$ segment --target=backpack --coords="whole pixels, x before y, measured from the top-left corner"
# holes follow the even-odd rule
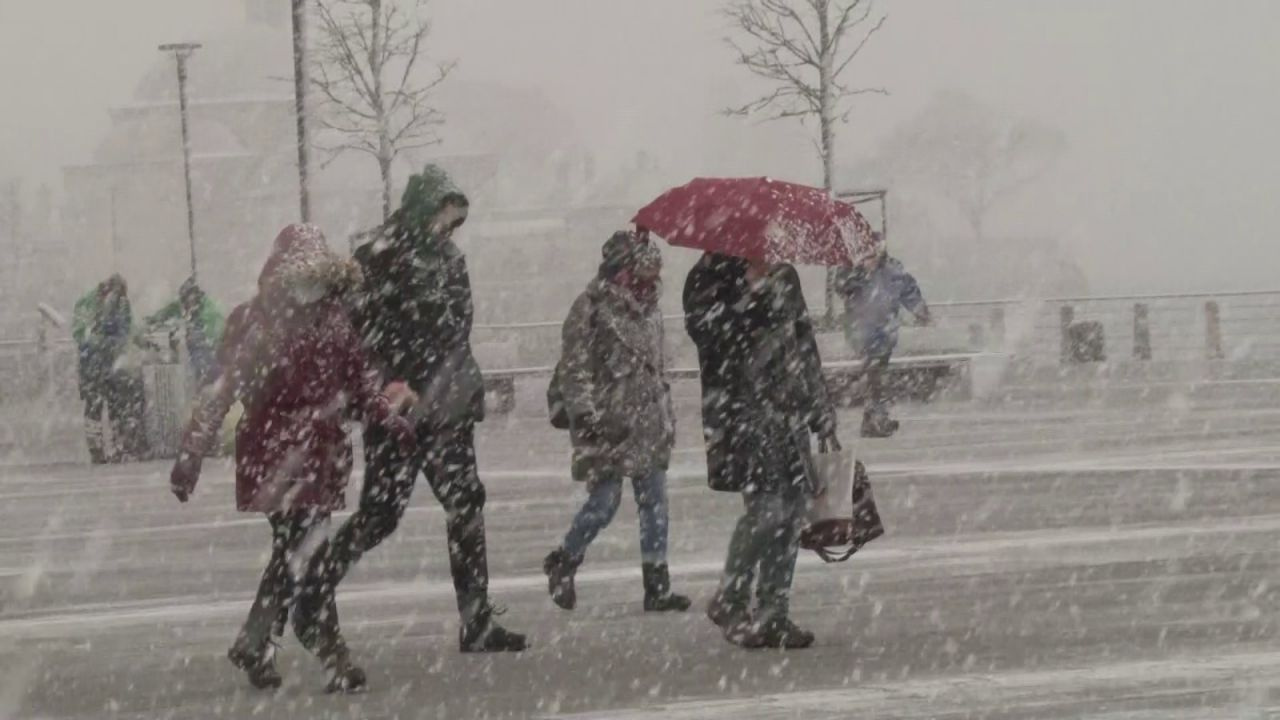
[[[565,403],[562,388],[564,365],[563,346],[562,353],[554,369],[552,377],[546,392],[547,405],[550,423],[553,428],[564,430],[570,430],[571,423]],[[594,334],[596,309],[593,302],[588,320],[590,329]]]

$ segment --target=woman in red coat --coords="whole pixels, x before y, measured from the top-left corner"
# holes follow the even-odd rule
[[[305,564],[305,558],[295,558],[314,529],[322,530],[331,512],[342,508],[352,464],[352,446],[342,423],[351,415],[384,425],[405,443],[413,443],[411,424],[394,412],[370,373],[359,339],[342,305],[342,295],[359,281],[359,268],[331,252],[318,228],[311,225],[290,225],[280,233],[259,278],[259,294],[232,312],[218,352],[219,374],[200,396],[183,437],[180,455],[171,474],[171,490],[184,503],[195,488],[203,457],[215,447],[223,419],[237,399],[246,408],[236,431],[236,500],[239,511],[265,513],[272,529],[273,550],[250,613],[228,655],[257,688],[278,687],[282,681],[274,665],[273,634],[282,635],[293,587],[290,565]],[[352,663],[338,632],[332,641],[317,650],[330,674],[329,691],[356,691],[364,686],[365,674]],[[336,630],[336,610],[330,606],[329,618]]]

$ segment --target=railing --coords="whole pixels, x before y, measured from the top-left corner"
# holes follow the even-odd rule
[[[900,353],[969,352],[998,352],[1016,356],[1022,362],[1039,366],[1058,365],[1069,352],[1069,326],[1081,322],[1098,323],[1102,328],[1107,358],[1114,361],[1192,362],[1221,359],[1237,361],[1280,361],[1280,291],[1132,295],[939,302],[930,304],[934,321],[927,328],[903,327]],[[482,364],[490,369],[552,365],[560,350],[560,321],[478,325],[473,335]],[[668,316],[666,338],[671,361],[687,364],[696,357],[683,328],[682,316]],[[849,353],[839,329],[829,329],[820,337],[824,356],[843,357]]]
[[[1116,361],[1188,363],[1215,360],[1280,363],[1280,290],[1242,292],[1186,293],[941,302],[931,303],[933,322],[929,327],[903,327],[899,354],[954,352],[996,352],[1010,355],[1031,366],[1052,366],[1061,363],[1068,352],[1068,326],[1083,322],[1098,323],[1103,330],[1107,360]],[[0,340],[0,404],[36,399],[44,393],[75,394],[75,352],[66,327],[60,327],[43,312],[34,319],[35,337]],[[482,366],[490,370],[553,365],[560,354],[560,320],[542,322],[476,325],[472,338]],[[696,354],[684,330],[682,316],[665,317],[669,364],[676,366],[696,366]],[[849,356],[841,331],[829,328],[819,336],[825,358],[838,359]]]

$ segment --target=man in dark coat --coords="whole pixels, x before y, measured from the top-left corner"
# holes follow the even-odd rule
[[[478,477],[474,441],[475,424],[484,419],[484,383],[470,346],[473,305],[465,258],[450,237],[466,220],[469,201],[440,168],[430,165],[409,180],[399,210],[372,240],[358,248],[354,256],[364,273],[364,283],[352,313],[392,401],[409,405],[419,441],[414,451],[405,453],[383,427],[369,426],[364,433],[365,479],[359,508],[311,562],[295,619],[304,641],[321,639],[328,624],[323,622],[324,594],[331,593],[352,565],[394,531],[407,505],[418,475],[422,472],[447,513],[448,552],[458,608],[462,618],[460,645],[462,652],[521,651],[528,645],[524,636],[507,630],[494,621],[495,610],[488,597],[488,575],[483,508],[486,490]]]
[[[835,415],[821,372],[821,360],[796,271],[788,265],[771,268],[765,264],[708,254],[697,263],[687,278],[684,296],[687,328],[698,349],[703,388],[703,418],[711,488],[743,493],[746,511],[734,530],[720,587],[708,610],[709,617],[723,629],[727,640],[746,647],[808,647],[814,637],[789,620],[789,596],[798,550],[799,535],[816,484],[809,436],[816,433],[823,442],[837,448]],[[754,584],[758,605],[753,615],[749,606]]]

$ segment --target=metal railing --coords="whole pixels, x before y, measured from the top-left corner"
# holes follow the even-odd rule
[[[933,323],[927,327],[902,327],[900,354],[951,352],[996,352],[1015,356],[1020,362],[1034,366],[1059,365],[1068,353],[1068,326],[1078,323],[1096,323],[1102,330],[1107,358],[1112,361],[1199,362],[1208,360],[1280,362],[1280,289],[1234,292],[1175,293],[1029,299],[1004,299],[932,302]],[[36,331],[33,337],[0,339],[0,405],[19,399],[33,399],[52,389],[61,394],[74,393],[76,352],[65,327],[56,327],[42,314],[34,324]],[[538,322],[476,325],[472,339],[483,367],[493,370],[553,365],[560,354],[560,320]],[[665,316],[669,364],[696,365],[696,353],[683,328],[683,316]],[[839,329],[827,329],[819,336],[825,358],[839,359],[850,355]]]

